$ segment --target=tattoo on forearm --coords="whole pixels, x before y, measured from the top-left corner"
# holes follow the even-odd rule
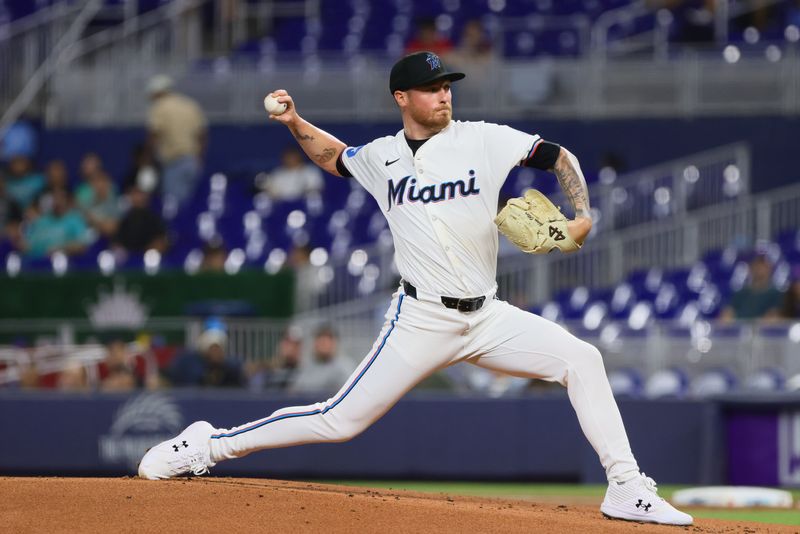
[[[336,156],[337,151],[333,148],[324,148],[322,154],[315,155],[315,160],[320,164],[324,164],[330,161],[334,157]]]
[[[569,157],[562,153],[558,158],[554,167],[554,172],[562,189],[567,197],[575,212],[576,216],[583,216],[588,217],[590,208],[588,190],[585,180],[580,173],[573,165]]]
[[[315,139],[314,136],[307,134],[302,134],[295,128],[290,128],[291,132],[295,138],[299,141],[312,141]]]

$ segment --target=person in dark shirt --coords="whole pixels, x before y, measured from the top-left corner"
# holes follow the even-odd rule
[[[302,351],[302,333],[298,327],[292,326],[284,331],[277,347],[275,355],[267,362],[256,364],[251,370],[249,381],[249,387],[253,390],[287,390],[294,380],[299,371]]]
[[[217,324],[206,329],[198,339],[197,350],[190,350],[178,355],[172,363],[167,372],[167,379],[175,386],[226,387],[241,387],[245,385],[244,375],[240,362],[226,355],[227,334]]]
[[[424,17],[417,20],[417,25],[414,37],[406,44],[406,54],[422,51],[429,51],[439,55],[447,55],[453,48],[453,43],[448,37],[440,33],[437,28],[435,18]]]
[[[793,269],[792,280],[784,296],[781,316],[786,319],[800,319],[800,264]]]
[[[129,252],[143,252],[149,249],[153,249],[163,252],[168,248],[168,244],[165,225],[163,220],[156,212],[151,209],[149,204],[150,200],[149,194],[145,192],[139,187],[134,185],[128,191],[127,196],[130,204],[130,208],[120,221],[114,240],[115,244]]]
[[[772,266],[768,258],[763,255],[757,255],[750,261],[750,274],[749,283],[741,289],[734,293],[729,304],[723,309],[720,319],[727,322],[735,320],[772,320],[778,317],[781,304],[781,294],[772,282]]]
[[[24,156],[16,156],[11,158],[7,166],[6,189],[8,196],[15,200],[24,210],[35,201],[39,194],[46,187],[46,181],[43,174],[35,170],[31,159]]]
[[[49,161],[45,167],[44,175],[46,182],[46,186],[38,193],[34,202],[39,210],[46,213],[52,210],[54,202],[54,194],[59,191],[65,190],[69,190],[69,175],[66,165],[63,160],[56,159]]]
[[[4,177],[0,173],[0,242],[7,236],[14,241],[19,231],[19,226],[23,217],[22,210],[19,204],[6,193]]]

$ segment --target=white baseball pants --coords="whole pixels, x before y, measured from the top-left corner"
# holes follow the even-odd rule
[[[607,379],[600,352],[593,346],[575,337],[557,324],[489,296],[480,310],[464,313],[444,307],[436,297],[418,294],[419,300],[405,295],[402,290],[394,294],[381,333],[370,351],[338,393],[327,401],[306,406],[282,408],[268,417],[230,429],[222,429],[211,438],[211,459],[216,461],[244,456],[258,450],[312,443],[346,441],[361,433],[384,414],[407,392],[429,375],[452,364],[464,361],[492,370],[512,375],[557,382],[567,387],[569,399],[577,414],[581,428],[598,455],[609,480],[625,480],[639,469],[632,454],[620,414]]]

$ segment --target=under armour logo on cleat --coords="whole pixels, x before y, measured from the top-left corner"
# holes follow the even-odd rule
[[[552,225],[550,226],[549,227],[549,233],[550,237],[554,238],[555,241],[560,241],[565,239],[564,233]]]
[[[179,449],[181,445],[185,448],[188,448],[188,445],[186,441],[182,441],[180,445],[172,445],[174,452],[179,452]]]
[[[636,505],[637,508],[643,508],[646,512],[650,510],[648,509],[652,506],[651,503],[643,504],[643,500],[641,499],[639,499],[637,504]]]

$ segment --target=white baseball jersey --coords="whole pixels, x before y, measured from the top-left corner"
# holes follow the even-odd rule
[[[402,277],[420,289],[439,295],[462,297],[485,295],[494,291],[498,248],[498,232],[493,220],[497,213],[499,192],[510,170],[533,153],[541,138],[508,127],[490,123],[451,121],[449,125],[426,142],[413,155],[402,130],[395,135],[377,139],[363,146],[346,148],[342,160],[344,165],[378,202],[387,219],[394,238],[397,266]]]
[[[309,443],[344,441],[365,430],[423,378],[450,365],[464,361],[499,373],[558,382],[566,386],[582,428],[598,455],[610,480],[622,481],[638,471],[598,350],[573,336],[561,326],[497,299],[487,298],[473,312],[448,308],[440,298],[490,296],[497,289],[495,280],[498,234],[494,224],[500,188],[511,168],[531,155],[542,139],[504,126],[479,122],[453,122],[412,153],[403,132],[346,150],[341,161],[350,172],[378,201],[392,229],[400,273],[407,281],[428,294],[405,294],[405,285],[398,288],[386,312],[384,325],[372,348],[336,395],[323,402],[280,409],[267,417],[228,429],[216,429],[209,439],[210,460],[214,462],[243,456],[258,450]],[[169,441],[159,445],[168,459],[173,450]]]

